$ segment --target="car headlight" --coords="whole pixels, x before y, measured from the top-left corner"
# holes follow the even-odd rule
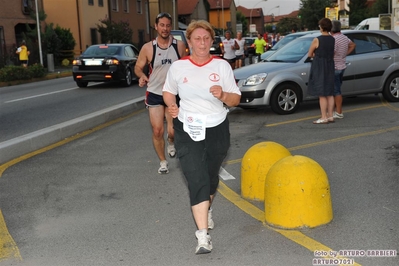
[[[266,79],[267,75],[266,73],[260,73],[251,76],[246,79],[243,84],[245,86],[252,86],[260,84]]]
[[[107,64],[105,65],[118,65],[119,63],[120,62],[116,59],[106,59],[105,63]]]
[[[77,59],[73,60],[73,65],[82,65],[82,61],[80,59]]]

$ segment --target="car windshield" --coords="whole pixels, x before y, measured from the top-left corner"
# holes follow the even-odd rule
[[[270,49],[275,50],[276,50],[281,48],[293,40],[301,36],[295,35],[297,36],[293,35],[288,35],[286,36],[279,41]]]
[[[284,46],[280,49],[279,49],[273,54],[264,61],[269,62],[282,62],[293,63],[297,62],[303,58],[308,52],[311,43],[313,39],[314,38],[298,38]]]
[[[213,44],[220,44],[218,43],[222,42],[221,38],[216,36],[215,37]]]
[[[108,56],[115,55],[117,54],[120,47],[110,46],[105,45],[101,46],[90,46],[83,54],[83,55],[88,56]]]

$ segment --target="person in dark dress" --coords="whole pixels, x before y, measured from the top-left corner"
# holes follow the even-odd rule
[[[310,95],[319,97],[319,103],[322,117],[312,122],[315,124],[325,124],[334,122],[333,114],[334,108],[334,75],[335,71],[334,64],[334,53],[335,39],[329,33],[332,27],[332,23],[330,19],[324,18],[319,21],[319,26],[321,35],[313,40],[308,52],[308,57],[312,57],[313,61],[311,66],[308,87],[308,94]]]

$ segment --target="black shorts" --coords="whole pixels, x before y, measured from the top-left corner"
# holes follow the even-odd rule
[[[227,118],[220,124],[212,128],[206,128],[206,140],[198,141],[193,141],[187,133],[183,129],[183,123],[176,118],[173,121],[175,135],[174,136],[175,145],[182,170],[187,182],[189,190],[191,207],[209,199],[210,199],[210,195],[215,195],[219,182],[219,173],[221,165],[227,154],[230,144],[229,122]]]
[[[245,58],[245,56],[243,55],[237,55],[236,58],[236,60],[244,60]]]
[[[146,94],[145,103],[147,107],[153,107],[163,105],[161,106],[166,106],[165,101],[164,103],[163,97],[162,95],[158,95],[147,91]]]
[[[231,63],[235,63],[236,59],[237,58],[230,59],[226,59],[224,58],[227,62],[231,64]]]

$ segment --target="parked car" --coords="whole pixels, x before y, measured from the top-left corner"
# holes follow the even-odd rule
[[[276,51],[297,38],[311,33],[315,33],[317,31],[304,31],[302,32],[298,32],[289,34],[285,36],[281,39],[273,46],[271,48],[261,55],[261,60],[265,60],[268,57],[276,52]]]
[[[215,56],[223,57],[222,49],[223,45],[222,38],[219,36],[215,36],[215,38],[211,47],[210,48],[210,54],[214,55]]]
[[[74,80],[79,87],[87,87],[88,82],[104,82],[115,81],[122,82],[125,86],[129,86],[132,84],[132,80],[138,80],[134,73],[134,69],[139,52],[135,46],[131,44],[116,43],[114,44],[101,44],[89,46],[80,56],[73,61],[73,66],[72,71]]]
[[[186,31],[180,30],[171,30],[171,35],[176,39],[184,42],[186,46],[186,54],[189,55],[190,53],[189,47],[186,36]]]
[[[270,106],[273,111],[278,114],[291,114],[297,111],[302,101],[316,99],[308,95],[307,90],[311,61],[307,56],[308,50],[313,39],[321,33],[313,33],[298,38],[278,50],[264,61],[259,63],[234,70],[234,75],[242,94],[239,106],[245,108],[264,106]],[[347,69],[344,73],[344,81],[341,88],[343,96],[357,96],[355,95],[381,93],[387,101],[399,102],[399,34],[393,31],[381,31],[347,30],[342,32],[356,44],[355,50],[346,58]]]
[[[253,56],[255,54],[255,50],[254,45],[253,45],[256,38],[257,37],[246,37],[244,38],[245,42],[246,50],[245,49],[245,54],[248,58],[248,56]]]

